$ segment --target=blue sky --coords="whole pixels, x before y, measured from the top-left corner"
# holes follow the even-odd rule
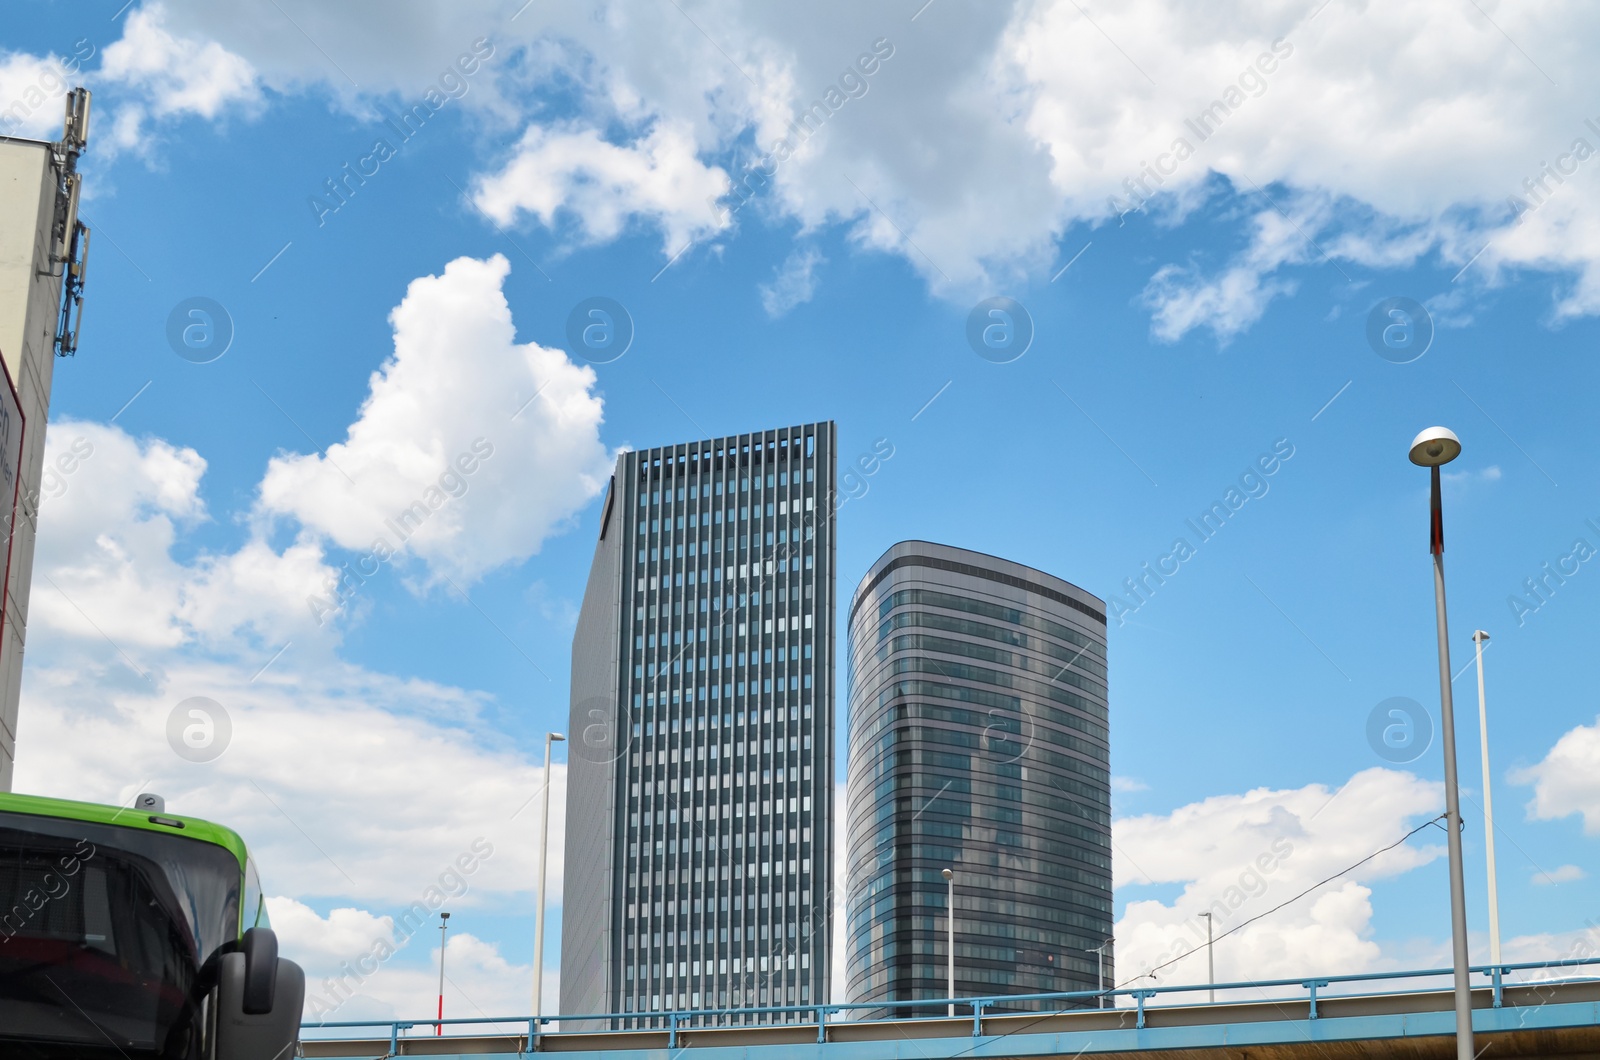
[[[1368,715],[1392,696],[1438,711],[1425,475],[1404,458],[1413,434],[1437,422],[1457,430],[1465,450],[1445,478],[1446,534],[1474,959],[1488,959],[1472,632],[1486,628],[1503,933],[1509,960],[1568,957],[1593,912],[1600,737],[1590,664],[1600,579],[1584,561],[1540,603],[1523,584],[1600,534],[1592,404],[1594,168],[1567,147],[1582,136],[1592,15],[1559,4],[1538,24],[1501,4],[1492,24],[1442,5],[1231,3],[1208,19],[1154,0],[1103,13],[1043,3],[980,13],[950,3],[792,17],[715,2],[645,15],[599,6],[556,17],[512,3],[325,11],[137,2],[22,6],[0,41],[0,104],[50,97],[10,132],[55,136],[59,102],[48,73],[76,51],[96,102],[82,210],[95,234],[81,350],[56,368],[50,447],[95,446],[42,516],[17,771],[20,789],[114,801],[153,786],[177,809],[234,823],[259,850],[286,948],[320,977],[367,946],[476,834],[496,847],[454,908],[457,1011],[523,1011],[531,950],[532,814],[510,815],[538,789],[542,733],[566,727],[569,642],[598,523],[598,490],[617,450],[825,418],[838,421],[842,463],[887,438],[893,450],[839,513],[840,623],[859,574],[893,541],[916,536],[999,554],[1066,578],[1130,611],[1109,630],[1121,980],[1156,962],[1274,836],[1293,836],[1294,855],[1233,917],[1239,923],[1389,843],[1443,808],[1439,743],[1408,764],[1382,759],[1367,740]],[[1224,979],[1440,965],[1448,956],[1443,833],[1434,832],[1240,932],[1216,953]],[[415,542],[320,626],[304,602],[478,437],[495,450]],[[419,939],[375,974],[341,1016],[426,1010],[433,955]],[[814,137],[728,220],[729,189],[829,86],[852,84]],[[568,313],[592,295],[617,300],[636,330],[625,356],[595,364],[565,348]],[[234,742],[211,763],[184,762],[164,737],[173,705],[198,694],[223,704]],[[226,354],[203,365],[178,356],[165,335],[173,308],[196,296],[220,302],[235,332]],[[995,295],[1022,303],[1035,335],[1022,357],[996,364],[967,343],[968,313]],[[1433,342],[1409,364],[1368,344],[1368,313],[1392,296],[1426,305]],[[494,51],[406,142],[382,118],[412,106],[480,39]],[[1274,448],[1288,453],[1209,541],[1188,527]],[[311,201],[382,140],[393,150],[334,213]],[[1181,536],[1196,550],[1143,602],[1124,589]],[[1184,135],[1195,151],[1148,197],[1124,183]],[[1183,124],[1240,83],[1239,105],[1204,143]],[[1544,165],[1571,166],[1565,183],[1527,186]],[[842,79],[881,40],[874,74]],[[1162,971],[1166,981],[1195,981],[1193,960]]]

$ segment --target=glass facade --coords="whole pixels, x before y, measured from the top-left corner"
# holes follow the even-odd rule
[[[833,703],[834,426],[822,423],[624,454],[618,459],[574,645],[561,992],[563,1013],[633,1012],[622,1027],[660,1026],[668,1011],[699,1013],[680,1026],[750,1022],[715,1010],[807,1004],[826,998],[829,973]]]
[[[1103,602],[1067,582],[1006,560],[927,542],[904,542],[891,548],[868,572],[852,600],[850,619],[850,755],[848,770],[847,982],[850,1002],[947,999],[947,868],[954,871],[956,995],[962,997],[1097,990],[1097,949],[1110,937],[1113,922],[1109,802],[1106,630]],[[987,1011],[1060,1009],[1061,1002],[1019,1002]],[[941,1005],[900,1009],[899,1015],[944,1015]],[[1105,982],[1115,981],[1109,949],[1104,964]]]

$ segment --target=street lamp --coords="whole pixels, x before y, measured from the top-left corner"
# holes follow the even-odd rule
[[[1408,456],[1414,464],[1429,468],[1431,485],[1430,504],[1431,519],[1430,550],[1434,558],[1434,578],[1441,695],[1441,731],[1445,768],[1446,821],[1450,882],[1457,1060],[1475,1060],[1463,874],[1463,862],[1457,767],[1443,563],[1443,535],[1440,467],[1456,458],[1462,450],[1458,436],[1444,427],[1432,427],[1421,432],[1412,442]]]
[[[947,972],[949,1005],[947,1014],[953,1018],[956,1014],[954,1001],[955,997],[954,921],[953,886],[953,871],[946,867],[941,873],[947,884]]]
[[[551,756],[553,742],[565,742],[563,733],[547,733],[545,749],[538,862],[537,899],[535,930],[533,982],[533,1014],[536,1020],[542,1013],[542,960],[545,910],[546,872],[549,805],[551,781]]]
[[[1097,955],[1097,1007],[1103,1009],[1105,1005],[1104,986],[1104,958],[1108,950],[1112,945],[1114,939],[1106,938],[1101,945],[1089,951]]]
[[[1483,663],[1483,644],[1491,639],[1486,631],[1478,630],[1473,633],[1476,650],[1476,661],[1478,684],[1479,712],[1486,841],[1491,963],[1498,966],[1501,961],[1493,814]]]
[[[1213,913],[1208,911],[1197,914],[1206,919],[1207,929],[1208,983],[1212,987],[1209,991],[1209,1003],[1214,1003],[1215,999],[1214,985],[1215,981],[1213,951]]]
[[[447,922],[451,914],[446,911],[440,913],[441,947],[439,964],[440,980],[439,978],[438,1017],[440,1022],[436,1024],[436,1036],[442,1036],[443,1002],[445,947],[445,942],[447,927]]]

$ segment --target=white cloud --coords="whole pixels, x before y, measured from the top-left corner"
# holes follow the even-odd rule
[[[269,912],[283,953],[300,964],[307,974],[306,1021],[407,1018],[436,1011],[439,949],[436,914],[430,909],[402,925],[391,915],[379,916],[361,908],[335,908],[325,918],[293,898],[268,898]],[[502,956],[498,946],[460,928],[458,912],[446,944],[445,1018],[476,1018],[521,1013],[528,1008],[532,965],[514,965]],[[481,1033],[510,1032],[511,1026],[484,1025]]]
[[[1158,270],[1143,293],[1144,302],[1154,313],[1152,330],[1156,337],[1171,342],[1201,325],[1212,330],[1219,342],[1225,343],[1258,321],[1273,297],[1294,293],[1294,282],[1273,278],[1283,265],[1305,261],[1304,228],[1299,221],[1269,208],[1252,217],[1254,232],[1250,248],[1218,277],[1206,278],[1198,269],[1167,265]]]
[[[1552,820],[1575,814],[1581,815],[1585,834],[1600,835],[1600,717],[1594,724],[1578,726],[1563,734],[1540,762],[1512,773],[1513,783],[1534,785],[1534,796],[1527,807],[1530,817],[1540,820]]]
[[[368,552],[379,539],[426,564],[430,581],[446,578],[470,581],[496,567],[527,558],[603,490],[614,460],[598,437],[603,411],[592,368],[574,365],[563,351],[515,341],[515,329],[502,288],[510,265],[498,254],[488,260],[456,259],[439,275],[415,279],[391,317],[395,338],[394,356],[371,376],[369,394],[345,439],[321,454],[286,454],[273,458],[260,487],[264,511],[290,516],[344,548]]]
[[[168,11],[160,4],[149,4],[127,13],[122,37],[103,51],[98,77],[131,90],[131,96],[112,111],[112,144],[118,148],[141,149],[146,146],[145,121],[149,118],[166,119],[185,116],[215,119],[231,108],[255,109],[262,101],[257,75],[250,62],[216,42],[170,33]]]
[[[1534,885],[1547,886],[1573,882],[1587,878],[1587,872],[1578,866],[1571,864],[1565,864],[1547,873],[1542,870],[1536,870],[1531,877],[1531,881]]]
[[[450,6],[396,3],[377,24],[363,10],[283,0],[282,8],[169,0],[190,31],[208,34],[284,91],[319,84],[340,97],[421,91],[456,51],[492,31],[498,52],[485,90],[470,104],[496,116],[520,105],[531,120],[510,155],[478,184],[479,202],[498,219],[528,214],[549,225],[569,210],[585,240],[615,239],[633,218],[660,226],[667,255],[714,224],[704,199],[745,177],[785,137],[793,150],[758,183],[755,212],[805,229],[842,225],[858,247],[899,256],[941,294],[964,298],[1058,266],[1058,242],[1072,225],[1100,224],[1152,194],[1178,197],[1178,218],[1209,200],[1200,190],[1219,173],[1253,213],[1249,246],[1228,262],[1156,262],[1148,295],[1158,339],[1207,328],[1225,342],[1295,287],[1294,271],[1325,259],[1396,269],[1432,253],[1453,269],[1480,255],[1462,283],[1494,284],[1523,269],[1556,274],[1551,319],[1600,312],[1600,160],[1572,155],[1577,139],[1600,152],[1600,136],[1572,109],[1551,105],[1552,80],[1582,99],[1600,77],[1589,60],[1600,26],[1579,0],[1460,7],[1426,0],[1321,7],[1282,0],[1235,0],[1200,8],[1170,0],[1135,0],[1092,15],[1068,0],[1015,0],[1007,12],[942,4],[911,22],[862,5],[835,4],[821,11],[715,0],[681,8],[525,9],[514,22],[488,0]],[[547,119],[549,85],[577,90],[576,116]],[[791,127],[814,101],[834,100],[818,132],[799,138]],[[868,75],[844,74],[876,48],[887,54]],[[294,24],[339,55],[337,67],[305,44]],[[1537,206],[1512,223],[1511,195]]]
[[[1502,957],[1509,963],[1544,963],[1545,967],[1522,972],[1519,977],[1527,981],[1576,978],[1592,975],[1592,969],[1563,965],[1560,961],[1600,957],[1600,924],[1591,918],[1585,918],[1585,928],[1562,932],[1549,932],[1506,939],[1502,948]],[[1448,963],[1448,956],[1445,950],[1444,963]]]
[[[1405,844],[1374,858],[1347,875],[1245,927],[1240,926],[1398,839],[1438,807],[1440,787],[1403,772],[1377,768],[1358,773],[1335,793],[1318,784],[1290,790],[1257,789],[1241,795],[1215,796],[1162,815],[1146,815],[1113,821],[1114,875],[1121,885],[1182,883],[1182,893],[1171,902],[1131,898],[1115,928],[1118,985],[1130,982],[1154,968],[1163,983],[1204,982],[1205,956],[1183,957],[1204,948],[1206,922],[1196,914],[1211,910],[1215,936],[1240,929],[1214,947],[1218,981],[1287,977],[1311,971],[1356,972],[1373,969],[1383,959],[1371,935],[1371,883],[1424,865],[1442,854],[1442,846]]]
[[[671,257],[690,241],[713,233],[720,225],[714,203],[729,188],[725,172],[698,160],[691,131],[679,123],[658,121],[651,130],[627,145],[609,144],[594,128],[529,126],[510,159],[497,173],[479,179],[473,196],[476,205],[502,224],[514,223],[523,212],[536,216],[545,226],[553,226],[560,211],[572,213],[588,242],[607,242],[619,236],[630,219],[641,218],[657,224],[663,232],[662,253]]]
[[[1471,469],[1451,472],[1443,472],[1441,477],[1446,484],[1457,486],[1467,486],[1477,483],[1491,483],[1500,481],[1503,476],[1501,469],[1498,465],[1490,465],[1484,468],[1475,470]]]
[[[30,621],[35,628],[42,624],[83,637],[100,636],[131,647],[174,647],[186,637],[178,615],[182,606],[181,575],[169,555],[178,528],[205,517],[198,486],[206,463],[193,449],[179,449],[160,439],[137,441],[115,427],[63,419],[49,426],[46,443],[47,476],[41,488],[40,532],[37,541]]]
[[[65,98],[67,91],[79,82],[81,63],[76,56],[64,58],[56,55],[37,56],[22,52],[0,51],[0,135],[50,139],[58,138],[62,131]]]
[[[781,317],[797,306],[811,300],[817,287],[816,268],[826,260],[813,246],[794,250],[778,268],[772,282],[758,286],[763,308],[770,318]]]
[[[1113,775],[1110,782],[1112,793],[1134,793],[1149,790],[1149,785],[1135,777]]]
[[[277,552],[254,534],[232,553],[200,552],[186,564],[173,560],[172,551],[182,535],[209,520],[199,489],[207,462],[193,449],[176,447],[161,439],[135,439],[117,427],[63,418],[48,427],[29,632],[48,630],[116,648],[116,657],[142,674],[158,667],[159,653],[199,642],[227,654],[274,645],[315,626],[305,600],[335,576],[316,540],[302,536]],[[302,637],[303,651],[313,641]]]

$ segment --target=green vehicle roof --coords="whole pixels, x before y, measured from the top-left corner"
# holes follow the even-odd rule
[[[131,808],[0,792],[0,811],[90,822],[175,835],[224,847],[234,855],[243,870],[247,856],[247,849],[241,837],[231,829],[201,819],[169,813],[149,814]],[[180,826],[158,822],[179,822]]]

